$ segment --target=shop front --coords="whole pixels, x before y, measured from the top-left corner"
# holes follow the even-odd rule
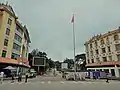
[[[95,63],[87,64],[86,66],[88,71],[103,71],[107,73],[112,73],[110,74],[114,77],[120,77],[120,62],[119,62],[113,61],[115,62],[109,62]]]
[[[3,69],[6,67],[11,66],[17,69],[14,70],[14,71],[17,76],[18,72],[20,72],[24,74],[25,74],[25,72],[29,70],[30,67],[28,61],[22,58],[20,58],[17,60],[12,59],[8,58],[4,58],[0,57],[0,72],[3,71],[7,73],[8,75],[10,71],[8,70]]]

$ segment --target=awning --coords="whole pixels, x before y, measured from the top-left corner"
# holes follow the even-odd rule
[[[105,66],[116,65],[120,66],[120,61],[112,61],[108,62],[104,62],[94,63],[87,64],[86,67],[91,66]]]
[[[0,63],[10,64],[19,65],[20,65],[19,61],[14,59],[6,58],[0,57]],[[30,67],[29,63],[24,64],[26,63],[22,64],[21,66]]]
[[[0,57],[0,63],[4,63],[13,64],[18,64],[18,61],[13,59]]]

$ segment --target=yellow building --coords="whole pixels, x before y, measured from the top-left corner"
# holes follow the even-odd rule
[[[5,64],[5,63],[13,65],[12,64],[27,66],[28,66],[28,63],[27,63],[29,47],[30,39],[28,31],[25,25],[24,27],[19,21],[18,18],[15,14],[14,10],[13,9],[10,5],[4,4],[0,4],[0,63]],[[22,64],[20,63],[21,61],[22,63]]]
[[[105,71],[107,73],[112,73],[110,74],[114,77],[120,77],[120,26],[118,29],[110,31],[104,34],[97,35],[88,40],[85,44],[86,55],[86,59],[87,65],[86,64],[87,70],[92,71]]]

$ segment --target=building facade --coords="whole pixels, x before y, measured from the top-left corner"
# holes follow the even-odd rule
[[[120,28],[117,29],[112,31],[107,32],[109,33],[97,35],[93,37],[85,43],[86,57],[86,58],[87,66],[86,64],[87,70],[96,71],[103,71],[108,72],[112,74],[112,76],[119,77],[120,77]]]
[[[10,5],[4,4],[0,4],[0,63],[4,64],[19,65],[27,67],[29,67],[28,62],[28,55],[30,39],[27,27],[22,25],[19,21],[17,16],[16,16],[14,11],[12,7]]]

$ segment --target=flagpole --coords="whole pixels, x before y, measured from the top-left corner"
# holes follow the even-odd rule
[[[75,75],[74,79],[76,80],[76,65],[75,60],[76,62],[75,57],[75,34],[74,21],[74,13],[73,15],[73,44],[74,56],[74,75]]]

